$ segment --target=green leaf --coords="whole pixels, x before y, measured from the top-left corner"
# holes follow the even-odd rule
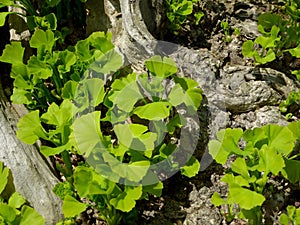
[[[70,81],[67,81],[62,89],[62,98],[65,99],[74,99],[78,86],[79,85],[78,82],[72,80],[68,80]]]
[[[267,29],[271,29],[274,25],[276,26],[280,25],[282,20],[280,15],[274,14],[270,12],[266,12],[258,16],[258,24],[263,26],[263,27]]]
[[[14,192],[10,197],[8,203],[8,205],[12,207],[18,209],[16,208],[20,208],[24,203],[25,205],[26,201],[20,193],[16,192]]]
[[[62,65],[58,65],[58,71],[61,73],[65,73],[70,72],[71,66],[75,64],[77,60],[75,53],[71,52],[72,51],[64,50],[66,51],[59,52],[59,63],[62,63]]]
[[[101,143],[101,138],[102,134],[100,128],[100,111],[97,111],[84,115],[74,121],[73,125],[74,141],[73,145],[78,147],[78,150],[80,154],[85,154],[89,155],[89,154],[94,148],[98,143]]]
[[[213,204],[218,207],[219,206],[224,205],[222,204],[226,204],[226,201],[220,197],[219,193],[215,192],[214,193],[211,198],[212,205]]]
[[[137,102],[139,100],[144,98],[145,97],[141,94],[138,86],[135,79],[136,77],[136,73],[135,75],[134,73],[129,75],[125,78],[115,80],[112,86],[114,92],[108,97],[110,101],[114,103],[120,110],[122,110],[126,112],[131,112],[134,106]]]
[[[66,150],[72,149],[70,148],[72,147],[69,142],[68,144],[63,145],[56,147],[51,147],[43,145],[40,148],[41,153],[45,156],[47,157],[49,156],[53,156],[62,152]]]
[[[240,205],[240,207],[244,209],[249,210],[257,206],[261,206],[265,200],[265,198],[264,196],[260,194],[245,188],[240,187],[236,186],[237,187],[231,187],[230,186],[228,199],[229,199]]]
[[[239,157],[239,158],[236,159],[231,165],[231,167],[232,171],[241,175],[246,179],[250,179],[246,162],[244,158]]]
[[[283,225],[289,225],[289,219],[287,215],[283,213],[283,214],[280,215],[279,222]]]
[[[95,59],[95,60],[89,67],[90,69],[95,71],[101,74],[109,74],[117,71],[123,64],[123,60],[121,56],[114,50],[111,50],[106,53]]]
[[[294,183],[300,181],[300,162],[299,160],[295,160],[285,159],[285,167],[283,168],[282,175],[291,182]]]
[[[133,113],[140,117],[140,118],[150,120],[159,120],[164,119],[170,115],[170,111],[171,107],[169,103],[167,102],[151,102],[153,103],[149,103],[143,106],[139,106],[134,109]]]
[[[134,207],[136,203],[136,199],[137,201],[142,195],[142,186],[133,187],[129,186],[125,186],[125,188],[124,192],[117,196],[117,197],[110,200],[110,204],[115,207],[115,208],[124,212],[128,212],[132,210]]]
[[[223,176],[221,180],[222,182],[226,182],[230,188],[232,187],[236,187],[236,186],[240,187],[244,186],[242,187],[248,187],[250,186],[248,180],[247,180],[241,176],[237,175],[239,176],[235,176],[231,173],[228,173]]]
[[[156,55],[147,60],[146,60],[145,64],[147,68],[153,76],[156,76],[165,78],[174,74],[177,73],[177,67],[173,59],[167,57],[163,57]]]
[[[76,43],[75,47],[77,56],[79,56],[79,59],[83,61],[87,61],[91,60],[93,56],[92,55],[90,51],[90,47],[89,40],[87,39],[85,40],[81,40]]]
[[[183,15],[183,16],[188,15],[190,15],[193,11],[193,3],[190,1],[183,1],[182,3],[181,1],[177,7],[176,14]]]
[[[94,171],[93,169],[88,167],[79,166],[75,168],[74,175],[74,185],[80,197],[87,197],[88,195],[101,194],[110,194],[115,186],[115,184],[102,176]]]
[[[39,111],[37,110],[29,113],[20,119],[20,120],[17,125],[18,126],[17,137],[22,141],[27,144],[33,144],[40,138],[47,140],[46,132],[44,130],[41,124],[39,116]]]
[[[16,88],[13,89],[13,94],[10,98],[13,103],[18,104],[30,104],[32,101],[32,97],[31,93],[25,90],[20,89]]]
[[[288,50],[291,55],[297,58],[300,58],[300,43],[296,48],[290,49]]]
[[[4,218],[4,220],[8,222],[10,224],[15,220],[16,216],[16,210],[8,205],[4,203],[0,203],[0,216]]]
[[[0,57],[0,61],[3,62],[13,64],[23,64],[23,57],[25,48],[21,46],[21,42],[11,42],[11,44],[8,44],[6,45],[2,55]]]
[[[242,46],[242,53],[245,57],[249,57],[249,58],[253,57],[255,51],[253,51],[254,43],[253,41],[249,40],[247,41],[245,41]]]
[[[88,39],[90,43],[96,50],[100,50],[101,54],[99,55],[101,55],[108,52],[113,50],[114,49],[114,45],[111,42],[111,40],[112,34],[108,32],[109,33],[99,32],[93,32],[88,38]]]
[[[200,164],[198,160],[193,156],[192,156],[185,166],[184,166],[180,168],[182,175],[184,175],[190,178],[196,176],[198,173],[200,169]]]
[[[143,186],[143,192],[150,193],[157,197],[160,197],[162,194],[163,184],[162,182],[158,182],[158,183],[151,185],[149,185]]]
[[[82,81],[82,86],[80,90],[82,90],[84,91],[87,98],[86,101],[89,101],[90,105],[94,107],[98,105],[103,102],[104,96],[105,95],[104,90],[104,81],[98,78],[92,78],[90,79],[89,79]]]
[[[254,53],[254,57],[257,62],[257,63],[261,64],[265,64],[272,61],[276,59],[276,56],[273,50],[271,49],[269,49],[264,57],[262,57],[256,52]]]
[[[87,206],[87,205],[76,200],[76,199],[69,195],[68,195],[64,198],[64,202],[62,208],[63,212],[65,217],[74,217],[78,215],[82,212],[86,210]]]
[[[30,40],[30,46],[33,48],[37,48],[38,50],[38,57],[46,53],[44,52],[52,52],[52,48],[54,45],[55,41],[54,37],[54,33],[50,30],[48,30],[44,31],[40,29],[36,29]]]
[[[2,8],[6,6],[11,6],[15,5],[14,1],[8,0],[1,0],[0,4],[0,8]]]
[[[217,162],[221,164],[225,164],[228,156],[232,153],[236,153],[243,154],[238,145],[238,143],[243,133],[243,129],[231,129],[227,128],[229,129],[219,131],[217,134],[217,140],[213,140],[209,142],[208,146],[209,150],[209,152],[216,161]]]
[[[277,174],[281,171],[285,165],[285,163],[283,159],[281,154],[278,154],[276,150],[267,146],[268,145],[264,145],[260,151],[258,152],[259,156],[259,164],[257,169],[258,171],[267,173],[272,172],[274,176],[275,175],[279,175]]]
[[[8,181],[9,169],[4,167],[4,165],[1,161],[0,164],[0,195],[3,192],[6,186]]]
[[[156,134],[151,132],[147,132],[148,128],[146,126],[138,124],[118,124],[114,126],[114,130],[118,139],[118,142],[123,145],[127,147],[135,150],[142,151],[153,150],[154,148],[154,143],[156,139],[157,135]]]
[[[0,15],[0,27],[4,26],[6,18],[9,14],[14,14],[14,12],[1,12]]]
[[[28,71],[29,73],[33,74],[39,79],[46,79],[52,76],[53,72],[51,66],[42,61],[38,60],[39,59],[35,56],[31,56],[28,62],[28,67],[27,65]]]
[[[48,124],[55,125],[58,127],[60,127],[64,125],[69,125],[72,118],[73,113],[73,104],[68,100],[64,100],[59,107],[56,103],[52,103],[48,108],[47,112],[42,115],[41,118],[42,121]]]
[[[265,133],[268,138],[268,144],[269,148],[273,148],[277,150],[278,152],[283,154],[287,156],[293,149],[294,147],[294,143],[296,139],[290,129],[286,127],[282,127],[278,125],[274,124],[270,124],[263,127],[262,128],[265,132]]]

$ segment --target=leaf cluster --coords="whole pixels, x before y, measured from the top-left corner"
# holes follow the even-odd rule
[[[192,14],[194,15],[195,24],[198,25],[201,19],[204,15],[204,13],[200,11],[193,14],[193,10],[193,6],[194,4],[199,2],[201,0],[182,0],[184,1],[178,0],[165,0],[167,8],[167,17],[170,23],[169,28],[176,34],[177,32],[182,26],[186,21],[188,16]]]
[[[228,184],[229,190],[227,199],[223,199],[217,192],[212,197],[212,202],[217,206],[224,205],[228,205],[231,213],[235,203],[240,206],[239,218],[247,218],[250,224],[262,224],[262,206],[266,199],[265,190],[268,182],[271,176],[281,176],[292,183],[300,182],[300,161],[296,159],[299,158],[299,152],[295,152],[295,144],[300,138],[299,134],[300,122],[294,122],[286,126],[280,126],[273,124],[251,130],[231,129],[222,130],[217,133],[217,140],[212,140],[209,144],[209,152],[216,161],[221,164],[225,164],[229,157],[235,156],[233,161],[230,165],[230,170],[223,176],[222,181]],[[244,142],[244,148],[241,147],[241,141]],[[229,215],[230,219],[234,218],[234,215]]]
[[[285,11],[287,15],[287,19],[281,16],[273,13],[268,12],[260,15],[258,18],[258,29],[262,36],[257,37],[254,41],[251,40],[245,41],[242,47],[242,52],[244,56],[251,58],[253,57],[257,64],[265,64],[274,60],[278,57],[282,56],[283,52],[289,52],[293,57],[300,58],[300,41],[299,37],[300,33],[299,18],[300,5],[298,0],[288,0],[285,5]]]

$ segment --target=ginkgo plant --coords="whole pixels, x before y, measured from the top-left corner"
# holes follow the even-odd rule
[[[239,128],[222,130],[217,133],[217,140],[212,140],[209,144],[209,152],[218,163],[225,164],[230,156],[234,155],[236,157],[230,165],[230,170],[220,179],[228,185],[229,191],[227,199],[223,199],[218,193],[214,193],[212,197],[213,204],[217,206],[226,205],[229,207],[229,212],[232,213],[234,204],[238,205],[240,209],[237,216],[248,219],[249,224],[261,224],[263,219],[262,206],[266,199],[265,193],[265,189],[271,176],[281,176],[293,183],[300,181],[300,169],[299,152],[294,154],[295,141],[300,139],[300,134],[299,130],[300,126],[300,122],[294,122],[285,127],[273,124],[267,125],[263,127],[244,131]],[[236,216],[231,214],[227,216],[232,219]],[[243,149],[241,146],[241,140],[245,143]]]
[[[8,168],[3,166],[5,165],[0,161],[0,224],[7,225],[26,225],[30,224],[35,225],[44,225],[44,218],[39,214],[31,207],[27,203],[26,201],[20,193],[16,192],[13,193],[7,197],[7,193],[4,195],[5,192],[10,192],[6,188],[7,186],[10,172]]]
[[[118,70],[122,63],[122,59],[113,51],[102,54],[91,63],[81,80],[71,79],[65,83],[60,92],[62,103],[52,102],[44,113],[38,110],[33,111],[23,117],[18,124],[17,137],[29,145],[40,139],[53,144],[41,146],[41,152],[46,156],[61,154],[65,162],[65,167],[60,170],[74,189],[74,195],[67,194],[63,196],[64,202],[63,210],[67,217],[75,217],[88,207],[85,203],[81,203],[79,199],[86,198],[96,203],[102,218],[110,224],[118,224],[124,216],[124,212],[131,212],[137,201],[142,198],[147,198],[148,194],[160,196],[163,186],[159,176],[167,170],[171,175],[180,170],[183,175],[191,177],[197,174],[200,167],[199,163],[192,155],[192,150],[186,151],[184,146],[180,148],[178,143],[171,143],[172,138],[178,138],[178,131],[186,125],[185,117],[175,109],[179,107],[186,112],[185,116],[189,115],[196,116],[202,97],[202,92],[198,87],[198,83],[188,78],[176,77],[177,69],[174,61],[166,57],[155,56],[146,61],[146,66],[150,74],[140,74],[132,73],[118,78]],[[69,161],[69,152],[83,155],[88,166],[79,166],[73,171]],[[168,92],[164,82],[171,82],[174,86]],[[93,57],[88,50],[81,57]],[[110,125],[110,129],[102,128],[105,123]],[[104,50],[108,46],[99,44]],[[104,110],[97,111],[97,107]]]

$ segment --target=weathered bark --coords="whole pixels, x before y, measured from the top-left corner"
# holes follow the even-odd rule
[[[58,183],[58,179],[53,174],[47,161],[40,155],[36,146],[32,145],[27,145],[21,142],[16,136],[16,124],[20,117],[27,113],[27,111],[24,106],[10,104],[5,97],[0,83],[0,143],[0,160],[12,171],[13,183],[15,190],[22,194],[30,204],[33,207],[45,218],[45,224],[52,225],[59,221],[62,217],[61,208],[62,202],[52,191],[54,185]]]

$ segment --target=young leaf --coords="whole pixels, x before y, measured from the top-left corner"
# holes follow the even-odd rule
[[[228,156],[232,153],[236,153],[243,154],[243,153],[238,146],[238,143],[243,133],[242,129],[231,129],[227,128],[229,129],[219,131],[217,134],[217,140],[213,140],[209,142],[208,146],[209,150],[209,152],[216,161],[217,162],[221,164],[225,164],[226,161]]]
[[[141,197],[142,193],[142,186],[133,187],[127,186],[125,186],[125,189],[123,193],[119,194],[116,198],[112,198],[110,201],[110,204],[114,206],[115,208],[120,210],[124,212],[128,212],[132,210],[134,207],[136,203],[136,199],[137,200]]]
[[[217,207],[222,205],[227,203],[226,202],[226,201],[220,197],[219,193],[215,192],[214,193],[211,198],[211,201],[213,205],[217,206]]]
[[[285,159],[285,167],[283,168],[282,175],[291,182],[294,183],[300,181],[300,162],[299,160],[295,160]]]
[[[1,203],[0,201],[0,216],[6,221],[10,224],[15,220],[16,216],[16,210],[10,206],[4,203]]]
[[[254,43],[253,41],[249,40],[245,42],[244,42],[242,46],[242,54],[245,56],[250,58],[253,57],[255,51],[253,51]]]
[[[228,200],[229,198],[237,204],[239,204],[241,208],[248,210],[249,210],[257,206],[261,206],[265,200],[265,198],[263,195],[245,188],[240,187],[236,186],[237,187],[231,187],[230,186]]]
[[[78,86],[78,82],[72,80],[68,80],[70,81],[67,81],[62,89],[62,98],[65,99],[70,99],[70,100],[74,99]]]
[[[66,73],[70,71],[71,67],[71,66],[75,64],[77,60],[75,53],[71,52],[72,51],[64,50],[66,51],[59,52],[59,62],[62,64],[57,66],[58,70],[61,73]]]
[[[16,88],[13,89],[13,94],[10,98],[13,103],[18,104],[30,104],[32,101],[32,97],[31,93],[25,90],[20,89]]]
[[[25,47],[24,49],[21,45],[21,42],[11,42],[11,44],[8,44],[6,45],[2,55],[0,57],[0,61],[3,62],[13,64],[23,64],[23,58]]]
[[[25,205],[26,201],[23,197],[22,195],[17,192],[14,192],[10,197],[8,203],[8,205],[12,207],[18,209],[16,208],[20,208],[24,203]]]
[[[69,100],[64,100],[59,107],[56,103],[52,103],[48,108],[47,112],[42,115],[41,118],[42,121],[48,124],[55,125],[58,127],[60,127],[64,125],[68,125],[69,124],[71,119],[72,119],[73,105]]]
[[[35,31],[30,40],[30,46],[33,48],[37,48],[38,50],[38,56],[40,56],[46,52],[46,51],[51,52],[52,52],[52,48],[55,42],[54,35],[54,33],[50,30],[42,31],[44,30],[39,29]]]
[[[17,125],[18,126],[17,137],[22,141],[27,144],[33,144],[40,138],[47,140],[46,132],[44,130],[41,124],[39,116],[39,111],[37,110],[29,113],[20,119],[20,120]]]
[[[246,179],[250,179],[246,162],[244,158],[240,158],[240,157],[236,159],[231,165],[231,167],[232,171],[241,175]]]
[[[270,148],[266,145],[265,144],[259,152],[258,151],[259,157],[259,164],[257,169],[258,171],[267,173],[271,172],[275,175],[279,175],[277,174],[281,171],[285,165],[283,158],[281,154],[278,154],[276,150],[272,148]]]
[[[6,18],[9,14],[14,14],[14,12],[1,12],[0,15],[0,27],[4,26]]]
[[[52,76],[53,72],[51,66],[42,61],[38,60],[39,59],[35,56],[31,56],[28,62],[28,67],[27,65],[28,71],[29,73],[33,74],[39,79],[46,79]]]
[[[9,169],[3,166],[5,165],[1,162],[0,163],[0,195],[3,192],[6,186],[8,181]]]
[[[74,175],[74,185],[80,197],[85,197],[89,195],[100,194],[110,194],[115,186],[115,184],[110,181],[94,171],[93,169],[88,167],[79,166],[75,168]]]
[[[118,140],[119,143],[129,148],[140,151],[153,150],[155,141],[157,136],[156,134],[151,132],[147,132],[148,128],[146,126],[138,124],[118,124],[114,126],[114,130],[117,136]]]
[[[64,198],[64,202],[62,208],[63,212],[65,217],[73,217],[78,215],[82,212],[86,210],[87,206],[87,205],[76,200],[76,199],[69,195],[68,195]]]
[[[300,43],[296,48],[290,49],[288,50],[291,55],[297,58],[300,58]]]
[[[170,115],[170,111],[171,107],[169,103],[167,102],[151,102],[153,103],[149,103],[143,106],[139,106],[134,109],[133,113],[140,117],[140,118],[150,120],[159,120],[164,119]]]
[[[123,60],[121,56],[115,51],[113,50],[111,50],[106,53],[96,58],[94,62],[91,64],[89,68],[101,74],[109,74],[113,72],[116,72],[123,64]]]
[[[82,154],[87,154],[87,157],[89,154],[98,143],[101,143],[101,136],[102,136],[100,128],[100,111],[95,112],[84,115],[74,121],[73,125],[74,143],[72,143],[73,145],[78,147],[78,151]]]
[[[184,166],[180,168],[182,175],[184,175],[190,178],[196,176],[198,173],[200,169],[200,164],[198,160],[194,157],[192,156],[185,166]]]
[[[262,128],[265,132],[265,133],[268,138],[268,144],[269,148],[273,148],[277,150],[278,152],[283,154],[287,156],[293,149],[294,147],[295,138],[293,134],[287,127],[283,127],[275,124],[270,124],[263,127]]]
[[[156,55],[146,61],[145,64],[147,68],[153,76],[157,76],[165,78],[174,74],[177,73],[177,67],[175,63],[172,58],[165,57],[161,58],[163,57]]]

